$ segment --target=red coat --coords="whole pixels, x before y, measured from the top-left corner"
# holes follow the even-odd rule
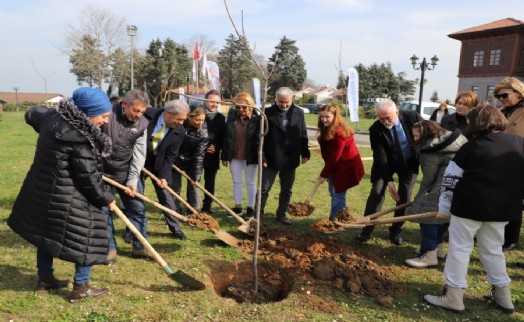
[[[320,140],[321,153],[325,163],[324,167],[319,175],[324,178],[332,177],[336,192],[341,192],[357,185],[358,185],[364,174],[364,167],[358,150],[354,142],[354,136],[352,135],[346,138],[343,138],[341,132],[337,131],[335,134],[334,138],[328,141]]]

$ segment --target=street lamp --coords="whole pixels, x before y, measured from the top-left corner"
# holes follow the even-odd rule
[[[18,92],[19,88],[20,87],[17,86],[13,87],[14,92],[15,90],[16,107],[16,111],[18,112]]]
[[[415,55],[413,55],[410,59],[414,70],[421,70],[421,76],[419,94],[419,103],[417,109],[417,111],[420,115],[421,111],[423,92],[424,79],[425,71],[428,70],[433,70],[437,64],[438,60],[439,60],[437,56],[435,54],[431,59],[431,64],[426,63],[426,58],[424,57],[422,61],[419,65],[419,67],[416,66],[419,58]],[[432,67],[429,66],[431,65]]]
[[[134,88],[134,52],[134,46],[133,37],[135,37],[137,33],[137,27],[134,25],[127,25],[127,32],[131,39],[131,90],[135,89]]]

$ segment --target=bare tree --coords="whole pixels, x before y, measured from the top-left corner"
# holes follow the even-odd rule
[[[81,9],[75,21],[66,25],[63,34],[63,38],[64,44],[59,49],[65,54],[71,57],[75,49],[79,49],[85,36],[88,36],[92,38],[96,47],[96,56],[88,58],[96,61],[94,69],[91,73],[94,77],[98,87],[102,89],[103,85],[104,79],[110,75],[110,59],[115,50],[124,44],[126,33],[126,19],[118,16],[111,12],[88,5]]]
[[[266,124],[267,121],[264,113],[267,96],[269,80],[272,72],[268,72],[264,65],[259,65],[253,50],[248,46],[248,39],[245,33],[243,23],[243,13],[242,16],[242,33],[240,33],[231,15],[227,4],[227,0],[224,0],[225,8],[232,25],[237,35],[248,52],[253,62],[257,67],[264,82],[263,89],[263,93],[261,111],[260,138],[260,142],[258,154],[258,169],[257,198],[255,214],[256,218],[256,230],[254,238],[253,263],[253,292],[258,293],[258,254],[260,234],[260,216],[261,194],[261,187],[263,152],[264,137],[267,132]],[[275,63],[278,59],[278,54],[275,58]]]

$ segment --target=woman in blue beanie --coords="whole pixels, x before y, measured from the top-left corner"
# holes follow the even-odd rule
[[[108,293],[108,288],[97,289],[88,285],[93,264],[105,264],[108,249],[107,226],[101,207],[108,206],[111,210],[115,205],[114,198],[102,181],[102,158],[112,151],[110,138],[100,131],[100,126],[108,122],[112,106],[106,94],[97,88],[83,88],[76,89],[71,99],[62,100],[56,110],[38,106],[30,108],[25,115],[26,122],[34,128],[39,134],[34,160],[19,193],[7,224],[18,234],[26,240],[37,247],[37,263],[38,277],[37,290],[47,290],[67,287],[70,281],[55,279],[53,272],[53,259],[56,258],[75,263],[75,272],[73,290],[69,298],[72,303],[89,296],[98,296]]]

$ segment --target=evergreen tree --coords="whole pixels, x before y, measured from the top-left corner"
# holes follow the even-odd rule
[[[439,100],[438,93],[436,89],[432,94],[430,100],[432,102],[438,102]]]
[[[231,33],[226,40],[226,44],[219,52],[217,59],[220,70],[220,79],[222,86],[221,88],[223,97],[232,97],[237,93],[241,91],[245,91],[251,88],[250,81],[256,75],[251,62],[249,54],[242,42]]]
[[[269,84],[272,92],[274,92],[279,88],[284,86],[289,87],[294,90],[298,90],[301,89],[307,77],[307,73],[305,67],[305,63],[301,56],[298,54],[299,48],[295,45],[296,41],[289,39],[284,36],[275,48],[275,53],[269,58],[268,71],[272,72]]]
[[[72,65],[70,72],[76,76],[78,85],[85,83],[90,87],[99,82],[98,74],[100,69],[104,69],[99,65],[103,65],[105,61],[105,57],[103,53],[99,48],[96,39],[88,35],[84,35],[72,50],[69,60]]]

